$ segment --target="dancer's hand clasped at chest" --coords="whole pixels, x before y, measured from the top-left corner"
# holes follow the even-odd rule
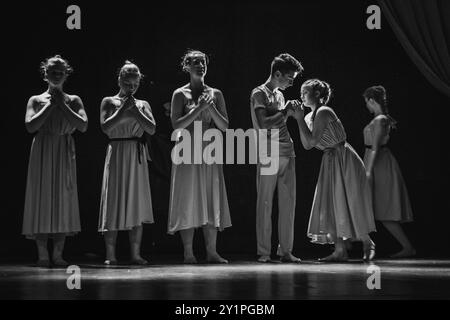
[[[121,107],[124,111],[126,110],[130,110],[134,107],[136,106],[136,101],[134,97],[132,96],[128,96],[122,99]]]
[[[203,110],[207,109],[209,107],[214,104],[213,98],[210,95],[206,94],[202,94],[199,98],[198,102],[199,108],[201,108]]]
[[[63,92],[59,90],[55,90],[51,95],[50,99],[51,103],[60,107],[67,103],[68,103],[67,98],[67,97]]]

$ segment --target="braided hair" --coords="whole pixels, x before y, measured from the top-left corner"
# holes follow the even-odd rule
[[[330,86],[327,82],[317,79],[310,79],[305,81],[302,85],[302,87],[307,87],[311,88],[313,92],[319,92],[319,94],[318,98],[320,102],[322,105],[326,105],[329,101],[332,94],[332,90]],[[318,109],[318,108],[313,112],[311,119],[313,122]]]
[[[377,86],[372,86],[366,89],[363,94],[363,97],[367,99],[372,99],[378,103],[381,106],[382,112],[388,118],[390,127],[394,129],[396,128],[397,121],[389,115],[389,111],[388,106],[386,89],[383,86],[379,85],[375,85]]]

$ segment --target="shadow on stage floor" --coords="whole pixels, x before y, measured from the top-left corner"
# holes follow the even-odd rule
[[[281,300],[304,299],[450,299],[450,260],[415,259],[403,260],[376,260],[372,263],[364,263],[360,260],[351,260],[346,263],[322,263],[312,260],[304,260],[299,264],[262,264],[252,261],[252,257],[241,257],[234,258],[229,265],[200,264],[196,265],[185,265],[178,263],[177,259],[169,257],[142,267],[122,264],[117,266],[105,267],[97,262],[87,261],[72,262],[80,268],[80,289],[68,289],[67,283],[75,285],[77,280],[66,268],[39,268],[31,264],[0,264],[0,299],[115,299],[200,300]]]

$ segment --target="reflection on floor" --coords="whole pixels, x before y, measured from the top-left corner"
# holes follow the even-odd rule
[[[0,264],[0,299],[159,299],[191,300],[218,299],[222,300],[233,299],[281,300],[302,299],[450,299],[450,260],[377,260],[370,265],[356,260],[345,263],[320,263],[309,259],[299,264],[263,264],[241,260],[235,260],[227,265],[213,265],[209,264],[185,265],[174,263],[163,263],[140,267],[121,265],[111,267],[90,263],[79,263],[81,277],[80,281],[81,289],[68,290],[67,283],[76,285],[76,279],[64,268],[46,269],[24,264]]]

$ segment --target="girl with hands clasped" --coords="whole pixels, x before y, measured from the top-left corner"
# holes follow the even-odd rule
[[[373,119],[364,129],[364,142],[366,146],[364,161],[366,168],[366,173],[372,188],[372,200],[375,219],[380,221],[402,246],[402,250],[390,257],[394,258],[403,258],[413,256],[416,252],[403,230],[400,224],[406,222],[411,222],[413,218],[412,212],[407,190],[398,164],[387,145],[391,130],[395,128],[396,122],[389,114],[387,104],[386,91],[383,86],[373,86],[366,89],[363,95],[367,108],[373,115]]]
[[[294,116],[298,123],[302,143],[305,149],[317,148],[324,151],[322,161],[311,212],[307,235],[311,238],[313,243],[326,244],[334,244],[335,248],[333,253],[319,261],[345,261],[349,258],[344,240],[357,241],[363,241],[364,246],[364,260],[373,260],[375,253],[375,245],[368,234],[375,230],[375,226],[370,196],[370,189],[366,179],[364,166],[362,161],[353,148],[346,141],[346,135],[343,125],[333,110],[326,105],[330,97],[331,89],[327,82],[316,79],[306,80],[301,89],[301,95],[304,107],[310,108],[311,112],[304,116],[304,108],[297,107]]]
[[[54,242],[52,258],[53,265],[60,266],[68,265],[62,256],[66,236],[75,234],[80,231],[79,206],[78,202],[76,172],[75,144],[71,134],[77,129],[84,133],[87,129],[88,119],[81,99],[75,95],[69,95],[63,91],[63,86],[68,76],[73,70],[65,59],[57,55],[41,62],[41,70],[48,85],[48,89],[43,93],[30,98],[27,105],[25,120],[25,124],[28,131],[35,134],[31,148],[28,171],[24,211],[23,229],[22,233],[27,237],[36,241],[39,256],[37,266],[46,267],[51,266],[47,245],[48,239],[52,237]]]
[[[150,160],[143,132],[154,134],[156,125],[149,103],[144,100],[135,99],[134,95],[139,87],[142,76],[138,66],[126,60],[119,73],[118,82],[120,90],[117,95],[104,98],[101,104],[100,117],[101,127],[103,131],[109,138],[104,170],[102,188],[98,231],[104,233],[106,249],[105,265],[112,265],[117,264],[115,250],[118,231],[126,229],[129,233],[131,264],[144,265],[148,263],[140,254],[141,243],[143,228],[142,223],[154,223],[147,160]]]
[[[179,231],[182,239],[184,250],[184,263],[195,264],[197,260],[193,252],[193,238],[195,229],[201,227],[204,235],[207,256],[206,260],[210,263],[227,263],[228,261],[220,256],[216,250],[217,231],[231,226],[231,222],[224,177],[221,163],[205,163],[204,158],[199,165],[194,163],[194,151],[187,163],[172,163],[171,184],[168,224],[168,233],[173,234]],[[182,137],[181,142],[191,144],[191,150],[195,150],[194,128],[198,128],[194,123],[200,124],[202,131],[196,134],[201,134],[207,129],[215,127],[223,131],[228,128],[228,119],[224,97],[220,90],[207,86],[204,81],[207,70],[208,58],[202,51],[190,50],[184,56],[182,62],[183,71],[187,72],[190,77],[189,83],[175,90],[172,97],[171,108],[171,118],[173,127],[176,131],[176,144],[180,143],[179,139],[183,129],[190,132],[191,141],[185,142],[186,136]],[[208,143],[203,141],[202,146],[202,151]],[[176,145],[174,150],[178,150]]]

